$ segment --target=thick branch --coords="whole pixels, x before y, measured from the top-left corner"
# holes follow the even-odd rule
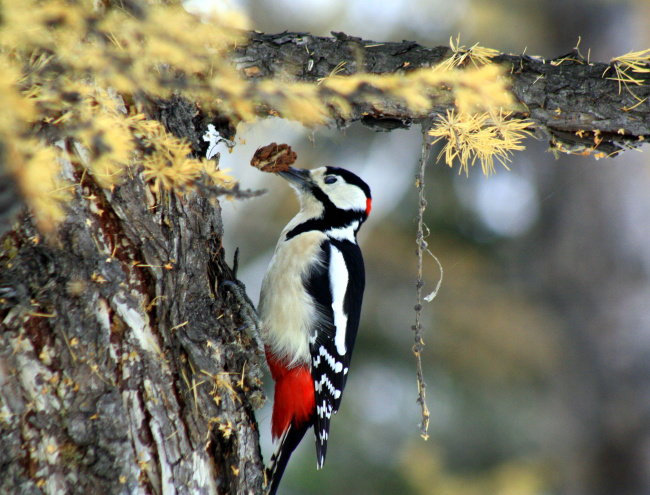
[[[610,153],[636,144],[650,134],[650,110],[647,98],[650,93],[650,73],[629,73],[645,84],[628,87],[613,79],[618,76],[612,64],[588,62],[575,50],[571,54],[553,59],[502,54],[492,60],[506,67],[512,82],[512,92],[521,106],[517,116],[531,118],[537,129],[549,133],[551,143],[559,144],[559,148],[578,152],[599,142],[598,150]],[[433,67],[453,54],[449,47],[426,48],[412,41],[380,43],[336,33],[334,38],[318,37],[305,33],[284,33],[272,35],[252,32],[249,44],[236,47],[231,58],[248,78],[289,78],[310,83],[329,76],[338,67],[342,76],[362,72],[379,74],[411,71],[420,68]],[[341,127],[357,120],[378,130],[390,130],[397,127],[408,127],[413,121],[422,119],[402,106],[383,108],[381,113],[372,111],[368,104],[353,105],[351,115],[344,117],[332,109],[332,115]],[[427,117],[436,117],[453,105],[453,101],[434,102],[434,107]]]

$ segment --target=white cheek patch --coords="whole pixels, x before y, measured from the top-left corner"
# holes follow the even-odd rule
[[[329,189],[326,190],[330,199],[338,209],[348,210],[365,211],[367,207],[367,199],[365,193],[357,186],[345,183],[340,183]]]
[[[348,285],[349,276],[346,264],[343,256],[340,250],[331,245],[331,254],[329,271],[330,287],[332,295],[332,305],[334,320],[334,324],[336,328],[335,337],[335,344],[338,354],[342,356],[346,354],[346,344],[347,316],[344,311],[343,304]]]

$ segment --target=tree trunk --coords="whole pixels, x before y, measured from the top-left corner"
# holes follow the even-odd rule
[[[71,159],[64,169],[75,185],[66,218],[53,236],[42,237],[27,214],[4,239],[0,256],[0,429],[0,493],[150,493],[155,494],[262,493],[264,474],[254,410],[263,404],[259,342],[242,323],[236,299],[220,285],[236,277],[225,261],[221,240],[223,234],[220,205],[194,193],[151,192],[136,164],[121,184],[110,190],[102,189]],[[199,140],[187,103],[177,98],[156,107],[163,121],[172,114],[176,121],[166,120],[171,131]],[[75,156],[74,143],[66,142],[69,156]]]

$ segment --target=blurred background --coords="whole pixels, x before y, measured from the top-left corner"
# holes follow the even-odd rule
[[[278,118],[238,127],[238,144],[231,154],[222,149],[222,165],[247,188],[267,188],[270,194],[245,202],[223,202],[227,255],[240,247],[240,275],[254,301],[280,231],[299,206],[285,181],[248,166],[255,149],[270,142],[287,143],[298,153],[298,167],[311,168],[330,164],[350,169],[370,183],[374,198],[372,216],[359,234],[368,274],[360,333],[341,410],[333,421],[325,470],[316,471],[314,445],[310,432],[291,460],[280,491],[286,494],[520,494],[650,494],[650,173],[647,153],[631,151],[607,160],[563,155],[555,158],[544,141],[527,140],[527,151],[514,155],[509,171],[502,167],[488,179],[474,168],[467,177],[437,161],[434,148],[426,174],[428,244],[445,269],[439,296],[425,306],[424,363],[431,422],[427,443],[420,439],[415,360],[412,354],[416,274],[415,239],[416,191],[414,181],[421,145],[420,128],[377,134],[358,125],[341,131],[323,129],[312,131]],[[580,50],[594,62],[650,47],[650,1],[602,0],[243,0],[231,3],[246,11],[255,29],[266,32],[303,31],[326,36],[333,30],[377,41],[413,40],[427,46],[446,45],[460,33],[461,45],[479,44],[505,52],[553,57],[569,53],[581,37]],[[265,459],[271,455],[270,402],[258,413]],[[435,261],[426,258],[426,289],[433,290],[440,276]]]

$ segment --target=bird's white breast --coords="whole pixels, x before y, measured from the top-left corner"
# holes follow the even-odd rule
[[[291,356],[290,364],[310,364],[309,338],[318,317],[318,311],[312,298],[305,289],[303,282],[306,274],[319,262],[318,252],[326,237],[321,231],[311,231],[300,234],[283,243],[285,229],[264,277],[260,299],[259,310],[262,323],[262,339],[275,355],[283,359]]]

